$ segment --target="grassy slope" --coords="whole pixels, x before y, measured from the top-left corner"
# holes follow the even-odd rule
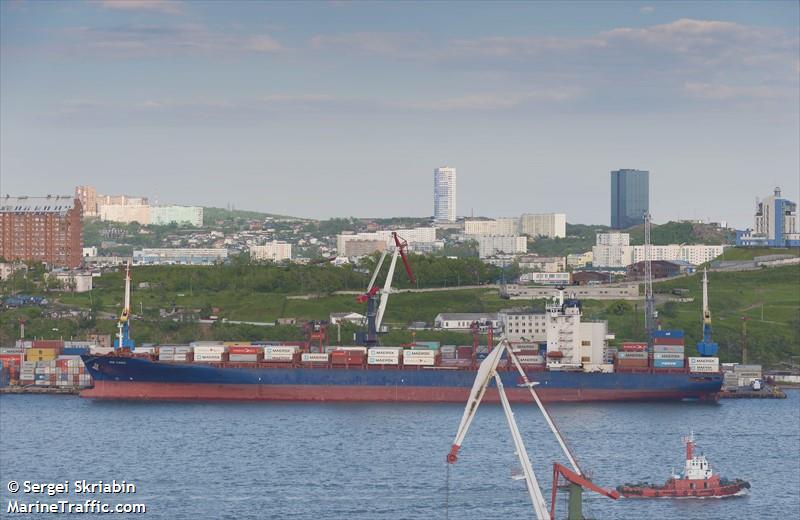
[[[721,357],[725,360],[739,360],[741,316],[747,316],[751,358],[767,363],[774,363],[800,354],[800,265],[754,271],[731,273],[710,273],[710,295],[715,339],[721,346]],[[327,319],[330,312],[345,311],[364,312],[364,306],[357,304],[352,295],[336,295],[310,299],[294,299],[282,294],[238,291],[168,294],[158,289],[135,289],[132,298],[134,312],[138,312],[140,301],[151,321],[136,323],[139,341],[187,341],[194,338],[269,339],[295,339],[300,334],[293,328],[216,327],[210,330],[191,324],[158,323],[154,317],[158,309],[168,307],[173,302],[186,308],[220,307],[222,316],[230,319],[248,321],[273,321],[281,316],[302,319]],[[521,300],[501,300],[496,290],[472,289],[466,290],[417,293],[401,293],[391,296],[385,321],[391,325],[404,325],[412,321],[431,322],[439,312],[488,312],[529,303]],[[701,292],[699,276],[693,276],[659,283],[654,287],[658,293],[668,293],[674,288],[685,288],[695,300],[690,303],[669,303],[658,307],[663,328],[679,328],[686,331],[688,345],[694,346],[701,336]],[[606,319],[618,341],[643,339],[643,324],[641,302],[609,302],[586,300],[583,305],[586,319]],[[32,314],[29,320],[29,335],[44,335],[51,337],[81,335],[84,331],[68,319],[57,322],[37,319]],[[104,311],[118,313],[119,283],[104,284],[92,296],[101,299]],[[18,311],[7,311],[0,321],[5,338],[13,338]],[[58,295],[61,302],[85,308],[89,308],[90,296],[85,293]],[[449,337],[433,333],[421,333],[418,339],[436,339],[453,342],[470,342],[466,335]],[[107,332],[113,331],[114,321],[99,319],[94,328]],[[410,341],[410,332],[393,332],[392,341]],[[763,302],[764,321],[760,321]]]

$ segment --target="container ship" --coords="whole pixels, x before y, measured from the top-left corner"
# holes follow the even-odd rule
[[[309,342],[294,344],[195,342],[190,345],[135,347],[129,335],[130,271],[126,275],[125,303],[118,325],[118,335],[113,352],[81,356],[94,385],[80,393],[83,397],[101,399],[323,401],[464,402],[468,397],[479,365],[494,345],[491,326],[487,345],[479,345],[477,331],[472,346],[441,345],[437,342],[422,342],[401,346],[379,346],[377,340],[398,255],[403,259],[409,279],[414,280],[403,251],[404,243],[394,234],[396,246],[383,289],[373,285],[387,252],[381,256],[367,292],[357,298],[367,305],[366,330],[360,339],[366,346],[326,346],[324,332],[311,332]],[[511,345],[529,380],[536,383],[541,400],[549,402],[716,399],[723,382],[717,357],[685,358],[682,331],[654,331],[650,343],[623,343],[621,350],[607,348],[608,336],[605,323],[581,323],[581,302],[574,298],[565,298],[563,287],[546,307],[547,343]],[[510,400],[528,402],[530,395],[518,370],[502,359],[498,369]],[[500,399],[495,388],[490,388],[486,397],[490,402]]]

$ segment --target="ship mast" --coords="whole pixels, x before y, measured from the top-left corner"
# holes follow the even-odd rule
[[[655,309],[655,303],[653,294],[652,279],[652,267],[651,262],[652,258],[651,245],[651,216],[648,211],[644,216],[644,234],[645,292],[645,326],[648,343],[652,343],[652,336],[653,332],[656,328],[656,322],[657,312]]]
[[[131,266],[130,259],[126,267],[124,304],[118,322],[118,331],[117,340],[115,343],[115,348],[133,347],[133,343],[130,339],[129,329],[130,315],[130,294],[131,274],[130,275]]]

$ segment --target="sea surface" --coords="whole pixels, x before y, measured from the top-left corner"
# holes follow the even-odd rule
[[[8,500],[52,502],[62,497],[12,495],[7,488],[8,481],[125,480],[136,484],[136,495],[72,495],[80,501],[97,497],[108,503],[145,503],[146,515],[113,515],[119,517],[186,519],[341,519],[352,520],[533,518],[533,514],[524,481],[512,479],[517,462],[505,417],[498,405],[482,405],[464,442],[459,461],[447,471],[445,459],[464,409],[459,405],[148,402],[95,402],[72,396],[4,395],[0,398],[0,470],[2,517],[48,518],[55,515],[8,515]],[[720,499],[688,500],[613,500],[586,492],[584,514],[595,519],[773,519],[800,518],[800,391],[790,391],[787,400],[725,400],[720,402],[563,404],[548,407],[584,469],[590,470],[596,484],[609,487],[646,478],[660,483],[682,465],[684,447],[681,437],[693,430],[699,448],[723,477],[748,479],[752,486],[748,496]],[[566,462],[535,405],[514,405],[515,415],[544,494],[549,500],[553,461]],[[566,517],[566,494],[558,496],[558,518]]]

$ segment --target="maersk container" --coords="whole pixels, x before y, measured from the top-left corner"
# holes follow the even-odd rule
[[[329,358],[329,354],[325,353],[303,353],[301,357],[301,361],[305,363],[327,363]]]
[[[622,351],[617,353],[617,359],[648,359],[648,352],[626,352]]]
[[[657,369],[660,368],[684,368],[684,359],[679,360],[669,359],[653,359],[653,367]]]
[[[391,365],[399,365],[399,358],[394,356],[386,356],[374,355],[370,354],[368,358],[368,364],[373,365],[380,365],[384,364]]]
[[[437,353],[433,350],[419,349],[408,349],[403,351],[403,359],[415,358],[434,359]]]
[[[658,352],[653,354],[653,359],[666,359],[683,360],[684,358],[684,353],[678,353],[664,352],[658,353]]]

